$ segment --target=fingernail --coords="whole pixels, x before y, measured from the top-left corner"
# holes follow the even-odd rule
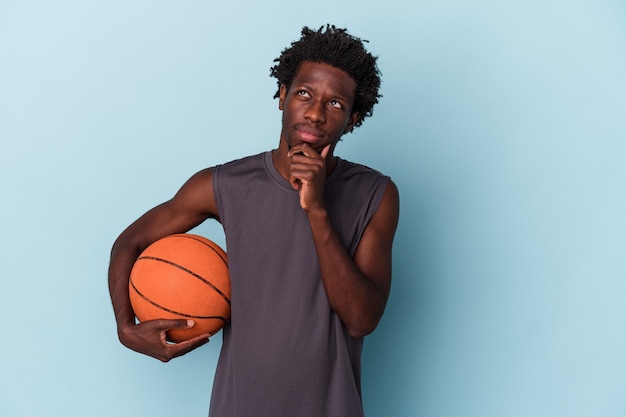
[[[193,327],[195,323],[193,320],[187,320],[187,326],[189,327]]]

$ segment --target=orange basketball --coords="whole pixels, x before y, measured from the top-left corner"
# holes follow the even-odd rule
[[[169,340],[178,342],[206,333],[215,334],[222,328],[230,316],[230,281],[226,253],[215,243],[201,236],[190,234],[176,234],[158,240],[143,251],[136,261],[130,274],[129,289],[130,301],[139,322],[154,319],[192,319],[196,322],[192,328],[170,330],[167,335]]]

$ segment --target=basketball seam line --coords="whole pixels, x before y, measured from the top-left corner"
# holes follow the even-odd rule
[[[193,315],[180,312],[172,310],[157,303],[150,299],[137,289],[131,279],[130,283],[134,291],[141,297],[146,301],[154,306],[167,312],[189,318],[204,319],[218,319],[226,323],[226,318],[219,316],[209,316]]]
[[[219,251],[218,251],[212,246],[208,244],[204,241],[196,237],[196,235],[186,234],[181,234],[177,235],[173,235],[175,236],[184,238],[188,238],[196,241],[208,247],[209,248],[217,254],[222,260],[225,264],[227,266],[228,266],[228,262],[227,261],[222,255]]]
[[[218,288],[213,284],[209,281],[198,274],[180,265],[168,260],[156,257],[150,256],[142,256],[137,259],[137,261],[144,260],[153,260],[158,262],[162,262],[186,272],[205,283],[215,290],[219,295],[223,297],[226,302],[231,305],[230,299]]]

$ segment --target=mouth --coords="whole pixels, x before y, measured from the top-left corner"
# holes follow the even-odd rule
[[[296,125],[295,128],[299,138],[304,142],[310,143],[315,142],[322,140],[326,136],[326,132],[322,130],[304,125]]]

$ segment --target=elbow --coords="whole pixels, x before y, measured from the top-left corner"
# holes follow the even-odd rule
[[[344,323],[344,327],[349,335],[354,338],[362,338],[372,333],[376,328],[378,324],[380,319],[380,315],[373,315],[369,317],[365,316],[354,320],[350,323]]]
[[[347,331],[350,337],[355,338],[362,338],[368,335],[373,332],[374,328],[348,328]]]
[[[383,315],[385,308],[385,301],[373,303],[364,303],[356,305],[353,304],[349,309],[343,310],[343,313],[339,313],[339,310],[335,310],[338,314],[348,335],[354,338],[362,338],[372,333],[377,327]]]

